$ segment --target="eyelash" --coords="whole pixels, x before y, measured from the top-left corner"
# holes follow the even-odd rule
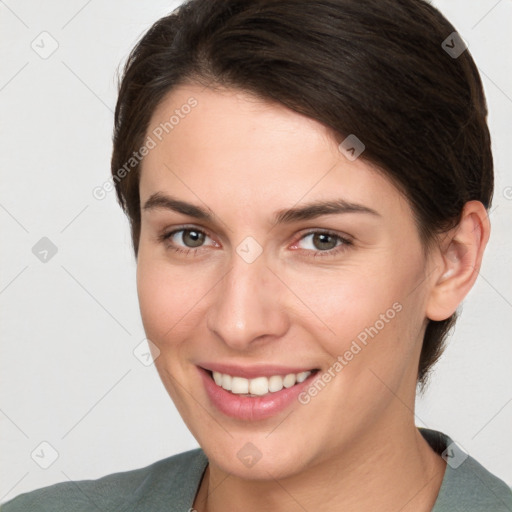
[[[352,241],[332,231],[319,229],[309,231],[303,234],[294,245],[306,237],[315,234],[326,234],[337,238],[341,243],[333,248],[325,251],[317,250],[304,250],[308,253],[313,253],[306,256],[315,258],[322,257],[328,257],[335,256],[342,252],[347,250],[354,245]],[[168,241],[173,235],[182,231],[195,231],[211,238],[208,232],[194,227],[181,227],[170,232],[159,235],[158,238],[159,242],[164,243]],[[197,253],[202,247],[195,249],[189,248],[185,249],[171,245],[168,245],[169,248],[177,253],[187,256],[191,253]]]

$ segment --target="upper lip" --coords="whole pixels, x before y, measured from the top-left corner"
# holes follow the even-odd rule
[[[237,376],[250,379],[262,376],[269,377],[276,375],[280,375],[295,374],[307,371],[311,371],[317,368],[311,367],[297,366],[293,367],[280,365],[262,363],[254,365],[242,366],[225,363],[204,362],[197,365],[206,370],[213,371],[233,376]]]

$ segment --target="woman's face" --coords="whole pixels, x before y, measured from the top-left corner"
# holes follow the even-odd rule
[[[141,229],[137,274],[138,292],[145,333],[153,345],[156,367],[179,412],[212,463],[226,471],[245,478],[262,479],[292,475],[338,456],[352,461],[380,443],[377,436],[387,436],[412,423],[417,367],[425,324],[426,306],[433,281],[433,263],[425,261],[410,207],[392,183],[360,158],[342,152],[324,125],[277,105],[231,90],[212,90],[185,84],[173,90],[152,116],[140,183]],[[309,208],[301,214],[302,209],[323,202],[337,202],[337,208]],[[218,370],[216,384],[207,370]],[[278,378],[302,372],[296,385],[294,377]]]

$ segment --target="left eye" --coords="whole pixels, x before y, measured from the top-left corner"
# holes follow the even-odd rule
[[[305,246],[299,247],[311,253],[310,255],[315,257],[333,255],[348,248],[352,245],[351,241],[335,233],[327,231],[316,231],[307,233],[301,237],[299,241],[294,244],[294,247],[300,245],[300,242],[306,241]]]

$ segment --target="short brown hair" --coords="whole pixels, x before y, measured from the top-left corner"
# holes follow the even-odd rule
[[[483,87],[475,63],[467,49],[457,56],[446,51],[446,40],[449,47],[462,43],[453,27],[438,10],[421,0],[190,0],[152,26],[132,50],[125,65],[116,106],[111,168],[120,204],[130,220],[134,252],[137,257],[140,232],[139,164],[120,180],[118,172],[144,142],[152,113],[170,90],[183,83],[209,84],[244,90],[264,99],[276,101],[329,127],[340,140],[353,133],[366,145],[361,157],[374,164],[403,192],[411,205],[424,247],[428,247],[440,233],[458,224],[464,203],[478,199],[489,210],[493,193],[493,163]],[[418,370],[418,381],[423,386],[429,371],[444,350],[444,342],[457,317],[456,313],[442,321],[428,320]]]

